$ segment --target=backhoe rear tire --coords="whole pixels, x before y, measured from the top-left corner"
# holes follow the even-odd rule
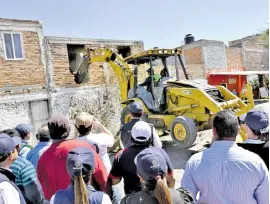
[[[174,119],[171,125],[170,131],[171,135],[171,137],[180,147],[181,148],[190,148],[196,139],[197,135],[197,129],[195,124],[193,120],[185,116],[179,116]]]

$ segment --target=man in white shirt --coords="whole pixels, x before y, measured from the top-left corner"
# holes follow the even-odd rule
[[[111,167],[111,163],[109,157],[107,153],[107,149],[108,147],[112,147],[114,143],[114,138],[111,132],[97,120],[94,116],[87,113],[81,113],[76,117],[75,122],[75,126],[78,131],[80,135],[77,139],[86,141],[91,144],[95,146],[97,151],[99,154],[109,174]],[[93,133],[92,130],[94,129],[98,129],[100,133]]]
[[[2,200],[1,201],[5,204],[24,204],[26,203],[24,198],[18,187],[15,184],[15,175],[8,169],[11,165],[16,159],[18,155],[18,153],[16,149],[16,145],[17,137],[12,138],[8,135],[4,134],[0,134],[0,196]]]
[[[108,155],[107,150],[108,147],[112,147],[114,143],[114,138],[111,132],[97,120],[94,116],[87,113],[81,113],[76,117],[75,122],[75,126],[78,131],[80,135],[77,139],[86,141],[94,146],[95,146],[97,152],[100,156],[106,168],[108,174],[110,172],[111,168],[111,163]],[[116,203],[120,203],[121,197],[121,195],[119,190],[117,186],[115,186],[110,190],[112,190],[111,194],[113,202]],[[100,133],[93,133],[92,130],[97,128]]]

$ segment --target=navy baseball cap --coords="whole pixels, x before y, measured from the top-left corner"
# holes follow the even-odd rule
[[[162,176],[166,173],[168,168],[167,167],[166,160],[159,150],[158,150],[155,148],[147,148],[139,153],[136,157],[134,161],[137,167],[137,171],[140,176],[144,179],[147,180],[156,180]]]
[[[21,137],[17,136],[13,136],[15,137],[12,137],[12,139],[16,146],[19,145],[21,146],[22,141]]]
[[[21,145],[22,139],[20,136],[20,134],[14,129],[6,129],[1,132],[3,133],[10,136],[13,140],[16,146],[19,145]]]
[[[249,112],[248,112],[244,120],[247,126],[253,130],[257,131],[261,133],[265,133],[269,132],[269,122],[267,113],[263,111],[259,110],[254,110]]]
[[[68,154],[67,160],[66,163],[68,174],[71,176],[80,176],[83,170],[86,174],[91,172],[94,170],[95,166],[94,154],[91,149],[90,149],[86,147],[79,147],[71,150]]]
[[[136,114],[137,113],[138,114],[143,112],[143,108],[141,104],[142,103],[137,102],[133,102],[129,105],[129,109],[131,113],[135,113]]]
[[[3,134],[0,134],[0,159],[5,156],[6,156],[10,153],[15,149],[16,145],[13,140],[9,135],[5,134],[1,133]]]
[[[23,139],[27,134],[29,134],[31,132],[32,128],[32,126],[27,124],[20,124],[15,127],[16,132],[17,130],[18,132]]]

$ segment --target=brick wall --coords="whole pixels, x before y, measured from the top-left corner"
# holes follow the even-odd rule
[[[85,83],[80,85],[75,83],[74,79],[74,75],[70,73],[69,66],[69,62],[68,57],[67,46],[66,44],[62,44],[52,43],[51,45],[50,43],[50,48],[52,55],[53,69],[53,73],[54,83],[55,87],[76,87],[90,85],[99,85],[104,83],[104,70],[102,64],[98,63],[91,64],[89,68],[89,79],[88,83]],[[109,75],[110,75],[109,79],[111,80],[115,78],[115,76],[113,72],[109,66]],[[91,47],[88,45],[86,45],[86,47]]]
[[[237,68],[245,66],[243,64],[242,48],[241,50],[241,48],[233,47],[227,47],[226,50],[227,66],[229,68]]]
[[[0,88],[4,88],[5,86],[9,86],[16,87],[20,86],[39,85],[40,87],[44,87],[46,82],[45,76],[44,67],[41,61],[41,54],[38,35],[36,32],[26,31],[21,31],[22,37],[24,56],[24,60],[5,60],[3,43],[4,43],[2,32],[0,31],[1,40],[0,41],[0,71],[1,69],[0,76],[1,80],[0,81]]]
[[[90,65],[89,70],[89,80],[87,83],[81,84],[80,85],[75,83],[74,79],[74,75],[72,75],[69,69],[68,53],[67,48],[67,44],[51,43],[49,43],[51,55],[52,56],[53,72],[53,78],[55,87],[74,87],[85,86],[100,85],[105,83],[105,78],[104,72],[103,63],[94,63]],[[118,81],[111,67],[109,65],[108,68],[108,73],[109,83],[118,83]],[[131,46],[131,53],[134,54],[142,50],[144,50],[143,49],[142,45],[133,45],[135,46]],[[102,46],[101,44],[84,44],[85,48],[91,48],[93,49],[98,48]],[[114,45],[108,47],[112,48],[116,48],[118,46]]]
[[[60,44],[54,43],[49,45],[52,57],[53,71],[53,79],[55,87],[69,87],[76,86],[76,84],[74,81],[74,76],[70,73],[69,68],[69,62],[68,58],[67,45],[65,44]]]
[[[183,52],[185,64],[186,69],[190,79],[204,79],[205,77],[204,65],[203,61],[202,50],[201,46],[196,46],[198,47],[194,47],[187,49],[186,48]],[[185,79],[185,77],[182,69],[180,68],[179,67],[180,73],[180,77],[181,79]]]

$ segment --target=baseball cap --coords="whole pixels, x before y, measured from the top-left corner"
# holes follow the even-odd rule
[[[9,135],[3,133],[1,134],[0,135],[0,159],[1,159],[6,156],[10,153],[15,149],[16,145],[13,140]]]
[[[138,174],[146,180],[156,180],[167,172],[167,167],[166,160],[160,151],[159,151],[155,148],[150,148],[152,147],[145,149],[138,154],[135,158],[134,161],[137,167],[137,170]]]
[[[261,133],[265,133],[269,132],[269,122],[267,113],[261,110],[253,110],[249,112],[248,112],[244,120],[247,126],[253,130],[257,131]]]
[[[20,124],[16,126],[15,129],[20,134],[21,138],[23,138],[28,134],[31,132],[32,128],[32,126],[27,124]]]
[[[85,147],[79,147],[71,150],[68,154],[68,156],[66,162],[67,171],[70,176],[77,176],[81,175],[82,171],[86,172],[84,173],[89,173],[94,170],[95,166],[94,159],[94,153],[89,148]]]
[[[13,136],[15,137],[12,137],[12,139],[15,144],[15,146],[20,145],[21,146],[22,141],[21,137],[17,136]]]
[[[269,110],[270,102],[266,102],[268,103],[264,103],[256,105],[254,108],[249,111],[249,112],[254,111],[263,111],[267,113],[269,116]],[[247,113],[243,114],[238,118],[242,121],[244,121],[246,116],[247,116]]]
[[[143,121],[139,121],[135,123],[131,131],[131,135],[134,140],[139,142],[143,142],[148,141],[149,137],[150,138],[152,134],[151,128],[149,124]]]
[[[3,133],[10,136],[13,140],[16,146],[19,145],[21,145],[22,139],[20,136],[20,135],[17,130],[13,129],[6,129],[1,132],[2,133]]]
[[[138,113],[142,113],[143,112],[143,108],[141,104],[142,103],[137,102],[133,102],[129,105],[129,109],[131,113],[136,113],[134,114]]]
[[[80,126],[84,126],[86,128],[90,127],[92,125],[94,118],[94,116],[84,112],[82,113],[80,113],[75,119],[75,124],[78,129]]]

